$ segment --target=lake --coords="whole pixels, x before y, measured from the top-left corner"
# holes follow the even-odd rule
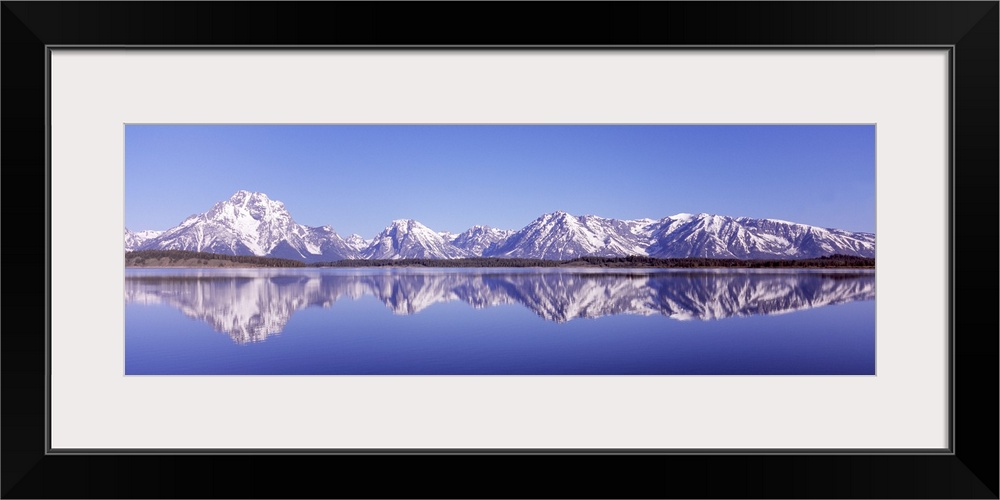
[[[873,270],[610,269],[606,270],[549,268],[159,269],[128,268],[125,273],[125,375],[278,375],[873,375],[875,371],[875,274]]]

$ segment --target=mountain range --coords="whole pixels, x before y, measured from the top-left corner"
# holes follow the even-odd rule
[[[355,234],[343,238],[330,226],[311,227],[295,223],[282,202],[270,199],[263,193],[240,190],[227,200],[218,202],[206,212],[190,216],[178,225],[165,231],[125,231],[125,251],[150,249],[199,251],[235,255],[251,255],[298,259],[309,263],[350,259],[378,259],[490,257],[527,258],[561,260],[585,256],[613,257],[635,255],[668,258],[695,257],[753,259],[785,259],[812,258],[836,254],[869,257],[875,257],[875,234],[820,227],[774,219],[758,219],[707,214],[679,214],[657,219],[620,220],[590,215],[578,216],[559,211],[542,215],[520,230],[507,230],[478,225],[458,234],[435,231],[413,219],[396,219],[371,240]]]

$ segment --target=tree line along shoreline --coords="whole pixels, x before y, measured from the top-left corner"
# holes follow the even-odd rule
[[[529,268],[587,267],[594,268],[789,268],[875,268],[875,258],[840,255],[803,259],[746,259],[724,258],[659,258],[643,256],[611,257],[588,256],[565,260],[482,257],[454,259],[423,259],[373,260],[353,259],[325,262],[308,263],[292,259],[252,256],[240,256],[180,250],[139,250],[125,253],[125,267],[185,267],[208,268],[236,267],[257,268],[261,267],[282,268],[333,268],[412,267],[441,268],[450,267],[485,268],[496,267]]]

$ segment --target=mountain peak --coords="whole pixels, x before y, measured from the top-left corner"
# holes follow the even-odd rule
[[[548,220],[563,220],[576,217],[562,210],[557,210],[552,212],[544,214],[535,220],[543,221]]]
[[[280,201],[270,199],[267,194],[260,192],[256,192],[245,190],[239,190],[230,197],[228,201],[233,204],[242,206],[255,205],[260,206],[269,205],[283,209],[284,207],[284,203]]]
[[[411,229],[415,227],[419,227],[424,225],[413,219],[394,219],[386,229],[396,228],[400,228]]]
[[[362,257],[370,259],[430,258],[449,258],[470,257],[469,253],[452,245],[445,237],[419,222],[413,219],[395,219],[362,251]]]
[[[785,220],[773,218],[764,218],[766,219],[761,219],[767,221],[790,225],[803,225],[798,223],[792,222]]]
[[[238,190],[230,197],[230,201],[241,202],[247,199],[254,198],[268,200],[268,196],[264,193],[245,190]]]

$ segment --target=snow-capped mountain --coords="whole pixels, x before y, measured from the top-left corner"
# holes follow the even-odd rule
[[[359,255],[365,249],[372,243],[372,240],[366,240],[361,236],[357,234],[353,234],[344,240],[347,245],[348,246],[358,252]]]
[[[647,255],[646,248],[650,245],[649,236],[651,224],[656,224],[652,219],[628,220],[608,219],[591,215],[581,216],[574,216],[562,211],[557,211],[540,217],[524,228],[511,235],[502,243],[487,249],[487,256],[549,259],[555,260],[570,259],[583,256],[612,256]]]
[[[773,219],[734,218],[725,216],[705,214],[679,214],[660,220],[653,228],[651,236],[652,242],[647,251],[650,256],[665,258],[680,257],[734,258],[745,259],[780,258],[811,258],[835,254],[869,257],[875,257],[875,236],[871,233],[853,232],[823,228]]]
[[[811,258],[835,254],[869,257],[875,257],[875,234],[829,229],[773,219],[736,218],[709,214],[679,214],[658,220],[649,219],[627,220],[610,219],[594,216],[574,216],[560,211],[540,217],[496,246],[485,249],[486,256],[556,259],[570,259],[582,256],[615,256],[644,255],[663,258],[701,257],[710,258],[767,259]]]
[[[370,241],[355,233],[344,240],[330,226],[310,227],[295,223],[282,202],[272,200],[262,193],[239,191],[229,199],[218,203],[205,213],[191,216],[177,226],[166,231],[125,231],[126,251],[145,249],[177,249],[237,255],[254,255],[297,259],[312,262],[348,259],[375,259],[501,257],[565,260],[585,256],[617,257],[634,255],[667,258],[700,257],[712,258],[771,259],[811,258],[835,254],[868,257],[875,256],[875,234],[824,228],[774,219],[758,219],[706,214],[679,214],[659,219],[620,220],[590,215],[576,216],[560,211],[543,215],[520,230],[503,230],[477,225],[459,234],[436,231],[412,219],[397,219]]]
[[[454,246],[468,251],[477,256],[481,256],[485,254],[488,248],[500,245],[516,232],[512,230],[503,230],[480,225],[476,225],[454,237],[451,242]]]
[[[135,232],[131,231],[127,228],[125,228],[125,251],[131,251],[140,248],[148,241],[159,236],[163,231],[150,230],[138,231]]]
[[[227,200],[218,203],[205,213],[190,216],[180,224],[145,242],[136,249],[168,249],[198,251],[234,255],[251,255],[298,259],[309,262],[337,260],[358,257],[358,252],[350,246],[329,226],[312,227],[296,224],[282,202],[269,199],[265,194],[240,190]]]
[[[368,259],[393,259],[416,258],[449,259],[454,258],[473,257],[470,252],[456,247],[447,241],[437,232],[412,219],[396,219],[378,235],[374,239],[372,243],[362,253],[362,257]]]

